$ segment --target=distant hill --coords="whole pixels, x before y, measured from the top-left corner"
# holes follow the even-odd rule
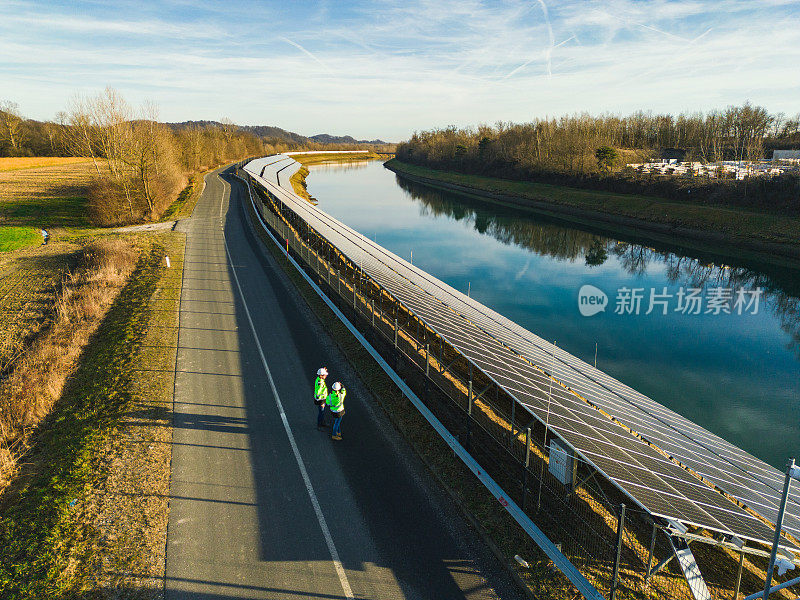
[[[266,140],[279,140],[294,144],[306,144],[310,143],[327,144],[388,144],[380,139],[373,140],[357,140],[351,136],[335,136],[328,134],[317,134],[309,137],[274,126],[261,125],[255,126],[246,126],[234,125],[240,130],[257,136]],[[195,126],[201,127],[208,126],[223,126],[220,122],[203,120],[201,121],[186,121],[178,123],[167,123],[174,131]]]
[[[389,143],[379,139],[371,140],[357,140],[350,136],[333,136],[329,134],[318,134],[309,137],[309,139],[318,143],[327,144],[387,144]]]

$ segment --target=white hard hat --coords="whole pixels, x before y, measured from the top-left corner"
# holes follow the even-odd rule
[[[327,376],[328,374],[327,368],[323,367],[319,369],[318,368],[317,375],[320,376]]]
[[[342,384],[339,382],[335,382],[332,387],[333,390],[338,391],[342,389]]]

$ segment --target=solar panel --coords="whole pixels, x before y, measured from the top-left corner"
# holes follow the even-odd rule
[[[301,166],[293,160],[280,159],[267,164],[271,157],[248,164],[244,169],[277,196],[372,278],[530,411],[537,418],[575,449],[577,453],[649,513],[762,543],[771,543],[772,529],[674,462],[678,461],[774,523],[783,477],[782,473],[615,379],[551,344],[402,259],[288,191],[274,185],[279,170],[295,173]],[[794,495],[786,519],[786,530],[800,538],[800,504]],[[530,365],[538,366],[564,385],[552,385],[549,376]],[[626,426],[644,438],[649,444],[628,432]],[[284,186],[288,186],[288,177],[280,177]],[[625,426],[611,420],[609,414]]]

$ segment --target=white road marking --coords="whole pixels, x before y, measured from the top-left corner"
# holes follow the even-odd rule
[[[268,365],[236,272],[224,233],[223,238],[227,256],[245,311],[246,316],[255,340],[257,348],[279,411],[284,428],[286,432],[309,496],[327,545],[345,596],[349,600],[354,600],[354,596],[340,559],[331,534],[306,468],[287,418]]]
[[[222,188],[223,186],[222,193],[220,203],[220,207],[219,216],[220,220],[223,216],[223,208],[225,196],[225,191],[226,181],[220,177],[219,178],[219,179],[222,183]]]

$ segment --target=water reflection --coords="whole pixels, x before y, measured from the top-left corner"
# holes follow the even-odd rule
[[[361,160],[356,160],[341,162],[334,161],[317,163],[313,164],[313,168],[314,172],[329,172],[333,171],[340,172],[354,171],[363,170],[367,168],[369,164],[381,159],[359,159]]]
[[[681,250],[680,255],[671,249],[661,248],[614,239],[598,233],[566,226],[546,217],[495,206],[488,206],[467,197],[433,189],[408,180],[396,174],[396,182],[413,200],[420,203],[420,211],[423,216],[444,217],[471,224],[477,232],[491,236],[505,245],[512,245],[563,261],[575,262],[581,260],[590,268],[602,266],[612,254],[629,275],[642,276],[654,265],[663,266],[664,275],[671,284],[687,288],[701,288],[718,287],[734,289],[763,289],[762,301],[774,314],[788,338],[787,347],[800,359],[800,275],[796,270],[765,267],[689,250]]]

